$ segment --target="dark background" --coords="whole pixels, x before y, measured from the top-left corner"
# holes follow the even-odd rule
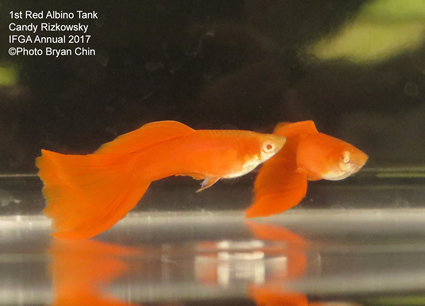
[[[280,121],[314,120],[319,130],[354,144],[371,156],[367,166],[384,166],[421,165],[425,163],[425,63],[423,46],[397,54],[383,61],[358,64],[343,58],[323,61],[308,53],[305,47],[321,38],[335,34],[358,15],[367,0],[281,0],[233,0],[71,1],[2,1],[0,24],[0,66],[17,67],[18,83],[0,88],[0,173],[37,173],[33,161],[43,148],[64,153],[85,154],[94,151],[99,145],[149,122],[159,120],[178,120],[196,129],[205,128],[211,129],[234,128],[268,132]],[[10,10],[59,11],[94,10],[99,13],[99,20],[55,20],[50,22],[74,24],[80,22],[89,25],[88,33],[92,37],[88,46],[96,50],[96,56],[47,57],[8,56]]]

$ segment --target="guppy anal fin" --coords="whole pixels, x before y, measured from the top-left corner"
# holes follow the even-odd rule
[[[220,178],[218,177],[206,177],[201,184],[201,188],[196,191],[197,193],[202,191],[210,187],[217,182]]]

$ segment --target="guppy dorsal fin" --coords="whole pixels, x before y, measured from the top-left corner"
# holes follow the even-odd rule
[[[309,120],[307,121],[302,121],[293,123],[289,122],[282,122],[276,125],[276,126],[273,133],[279,135],[286,137],[291,137],[296,135],[307,134],[313,134],[318,133],[318,132],[315,125],[313,121]]]
[[[159,121],[143,125],[142,127],[134,131],[119,136],[113,141],[103,144],[94,154],[127,154],[142,150],[159,143],[179,137],[191,134],[195,132],[195,130],[181,123],[174,121]]]

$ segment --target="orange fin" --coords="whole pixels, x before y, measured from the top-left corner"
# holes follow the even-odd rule
[[[203,180],[203,182],[201,184],[201,188],[196,191],[196,193],[200,192],[210,187],[216,183],[220,178],[218,177],[206,177],[205,175],[197,173],[181,173],[183,174],[178,174],[175,176],[189,176],[196,180]]]
[[[132,153],[162,142],[175,138],[190,134],[196,132],[193,129],[183,124],[176,121],[159,121],[143,125],[142,127],[134,131],[122,135],[110,142],[103,144],[94,154],[117,154]]]
[[[254,203],[244,212],[247,218],[266,216],[280,213],[298,204],[305,196],[307,189],[307,175],[297,172],[296,157],[296,152],[299,137],[288,137],[284,148],[269,160],[265,162],[263,166],[260,170],[255,182],[254,189],[255,194]]]
[[[52,225],[56,232],[51,234],[57,238],[72,239],[83,239],[92,237],[108,229],[125,216],[138,202],[149,186],[150,181],[139,182],[132,175],[129,156],[117,155],[98,155],[94,154],[84,155],[65,155],[45,150],[42,150],[42,156],[37,158],[36,165],[39,169],[39,175],[44,183],[43,193],[47,203],[44,214],[52,219]]]
[[[177,174],[174,176],[189,176],[196,180],[202,180],[206,178],[205,175],[198,173],[180,173],[182,174]]]
[[[216,183],[220,178],[218,177],[208,177],[204,179],[204,180],[201,184],[201,188],[196,191],[196,192],[200,192],[210,187]]]
[[[245,217],[249,218],[258,217],[263,217],[281,213],[298,204],[305,196],[307,188],[307,178],[301,174],[294,173],[293,175],[284,176],[280,176],[280,182],[267,188],[263,194],[256,194],[254,203],[245,211]]]
[[[264,163],[256,179],[254,188],[255,194],[254,203],[244,212],[247,218],[273,215],[278,214],[298,204],[305,196],[307,189],[307,175],[298,171],[297,166],[297,149],[299,141],[306,135],[311,134],[318,133],[313,120],[291,123],[284,122],[277,125],[273,133],[286,137],[287,141],[284,148],[269,160]]]
[[[313,121],[309,120],[307,121],[303,121],[292,123],[286,122],[282,122],[278,124],[275,128],[273,133],[276,134],[286,137],[291,137],[296,136],[302,134],[311,134],[318,133],[318,132]],[[287,145],[287,143],[284,149],[285,150]]]

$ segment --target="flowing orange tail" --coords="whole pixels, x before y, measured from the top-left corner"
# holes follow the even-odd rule
[[[284,149],[264,164],[257,177],[255,182],[254,189],[255,193],[254,202],[244,213],[247,218],[267,216],[280,213],[298,204],[305,195],[307,190],[307,176],[297,172],[296,161],[296,144],[289,137]]]
[[[127,156],[121,155],[65,155],[45,150],[42,150],[42,156],[37,158],[36,165],[40,169],[39,174],[44,183],[43,193],[47,203],[44,214],[53,219],[52,227],[58,232],[51,234],[57,238],[72,239],[84,239],[94,236],[111,227],[128,213],[138,202],[149,186],[150,181],[144,182],[136,181],[132,174]]]
[[[297,171],[297,150],[298,144],[302,137],[307,134],[317,133],[317,129],[312,121],[304,121],[291,124],[285,123],[279,123],[276,127],[273,133],[286,137],[287,141],[284,148],[269,160],[264,163],[256,179],[254,187],[255,194],[254,203],[244,212],[247,218],[267,216],[280,213],[298,204],[305,196],[307,189],[307,175]]]
[[[137,152],[159,143],[195,132],[194,130],[180,123],[173,121],[161,121],[144,125],[139,129],[121,136],[113,141],[102,146],[95,154],[83,155],[66,155],[44,150],[42,150],[42,156],[37,158],[36,165],[39,169],[39,175],[44,183],[43,193],[47,203],[44,214],[52,219],[52,225],[56,232],[51,234],[57,238],[72,239],[83,239],[92,237],[108,229],[121,219],[136,205],[151,183],[151,179],[140,173],[134,175],[135,169],[132,168],[132,160]]]

